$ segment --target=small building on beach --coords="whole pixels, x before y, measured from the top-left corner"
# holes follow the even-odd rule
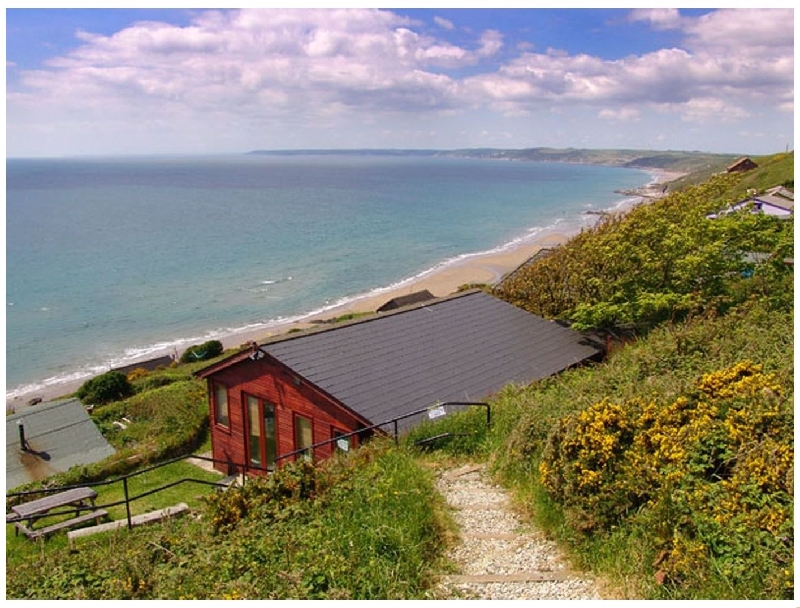
[[[435,299],[435,296],[429,290],[421,290],[393,298],[378,308],[376,312],[381,313],[399,309],[400,308],[413,304],[417,304]]]
[[[370,433],[336,441],[336,437],[387,422],[448,401],[481,401],[510,383],[527,384],[603,355],[601,347],[580,334],[557,323],[543,319],[476,289],[329,327],[277,338],[242,351],[197,372],[197,376],[207,381],[213,458],[222,462],[215,466],[228,474],[250,468],[271,469],[287,460],[280,457],[328,441],[313,452],[316,458],[328,457],[335,449],[348,449]],[[424,420],[424,415],[405,419],[398,425],[402,431]],[[374,430],[391,432],[393,425]]]

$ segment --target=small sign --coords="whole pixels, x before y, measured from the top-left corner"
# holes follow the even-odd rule
[[[445,412],[444,406],[437,406],[437,407],[430,409],[428,412],[429,419],[433,420],[434,419],[446,415],[446,410]]]
[[[336,443],[338,448],[341,450],[346,452],[349,451],[350,443],[349,445],[349,440],[345,438],[346,439],[338,439]]]

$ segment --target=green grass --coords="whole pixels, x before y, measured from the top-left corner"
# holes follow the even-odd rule
[[[290,465],[261,482],[248,482],[244,489],[217,494],[211,505],[195,510],[201,518],[187,517],[129,531],[123,530],[81,539],[70,552],[62,539],[53,539],[46,547],[28,543],[25,555],[18,554],[7,565],[7,597],[13,598],[86,599],[257,599],[399,599],[428,597],[452,525],[441,498],[434,490],[431,470],[420,466],[408,452],[395,449],[390,442],[377,441],[354,453],[330,460],[318,468]],[[263,492],[271,492],[274,499],[264,502]]]
[[[128,488],[130,497],[185,479],[198,479],[204,481],[217,481],[223,476],[219,473],[206,471],[185,461],[179,461],[129,479]],[[214,491],[214,487],[203,484],[187,482],[130,502],[132,516],[156,510],[183,502],[191,508],[199,508],[202,504],[202,497]],[[57,550],[65,545],[66,533],[58,533],[45,541],[33,542],[22,535],[16,535],[14,525],[6,525],[7,566],[12,567],[40,552]],[[98,493],[96,504],[98,508],[124,500],[125,496],[122,480],[110,484],[93,487]],[[107,508],[109,520],[122,520],[127,518],[126,506],[122,504],[114,507]],[[39,528],[69,517],[69,516],[46,518],[38,524]]]

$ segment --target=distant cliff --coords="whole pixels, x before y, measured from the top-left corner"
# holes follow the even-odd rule
[[[558,149],[540,147],[542,148],[512,149],[477,148],[450,150],[412,149],[334,149],[312,150],[255,150],[247,153],[253,155],[292,156],[308,155],[321,156],[343,155],[352,156],[412,156],[419,157],[429,156],[547,162],[561,162],[583,164],[593,164],[634,168],[654,168],[683,173],[687,173],[703,169],[722,170],[742,155],[738,154],[713,154],[700,152],[637,150],[626,150]]]

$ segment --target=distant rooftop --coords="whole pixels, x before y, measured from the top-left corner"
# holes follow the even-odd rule
[[[427,301],[434,300],[435,296],[427,290],[422,290],[393,298],[378,308],[376,312],[384,312],[397,309],[402,307]]]

